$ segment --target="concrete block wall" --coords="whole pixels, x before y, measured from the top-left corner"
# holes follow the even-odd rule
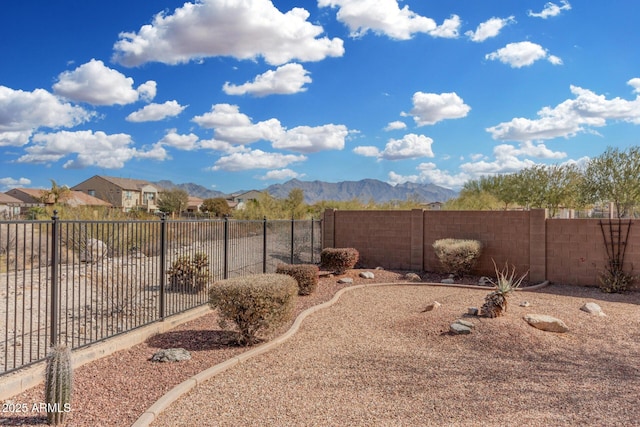
[[[547,279],[555,283],[567,283],[584,286],[599,286],[599,276],[606,267],[608,258],[599,219],[575,219],[571,220],[553,219],[547,219]],[[640,221],[631,220],[628,239],[626,239],[626,226],[622,226],[623,235],[622,240],[627,240],[627,245],[623,270],[635,275],[640,267]],[[605,234],[609,239],[609,231],[608,224],[610,220],[602,220],[605,225]],[[630,222],[623,219],[623,223]],[[614,223],[618,222],[614,219]]]
[[[500,269],[506,263],[516,268],[516,275],[529,271],[529,280],[536,282],[548,280],[554,283],[588,286],[599,286],[599,276],[607,265],[607,254],[599,219],[548,219],[546,211],[540,208],[528,211],[433,211],[423,210],[401,211],[347,211],[327,210],[324,217],[324,247],[355,247],[360,253],[361,265],[367,268],[383,267],[389,269],[401,269],[417,271],[438,271],[440,265],[432,247],[433,241],[444,238],[476,239],[482,242],[483,250],[474,274],[494,275],[493,259]],[[640,271],[640,220],[631,220],[631,227],[627,242],[624,271],[638,275]]]

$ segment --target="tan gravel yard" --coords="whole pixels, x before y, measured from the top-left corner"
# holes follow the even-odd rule
[[[552,285],[537,291],[516,293],[511,299],[507,315],[498,319],[466,318],[476,325],[471,335],[453,336],[448,333],[449,324],[465,315],[469,306],[481,306],[487,291],[417,284],[362,288],[345,293],[335,305],[307,317],[298,333],[275,349],[231,368],[182,397],[160,416],[153,426],[210,425],[220,426],[289,425],[345,426],[492,425],[549,426],[554,425],[640,425],[640,291],[622,295],[601,293],[598,289]],[[129,426],[153,403],[179,382],[246,349],[227,345],[228,334],[219,330],[214,312],[134,347],[81,367],[76,371],[75,396],[68,426]],[[566,335],[539,331],[521,320],[525,313],[549,314],[565,321],[571,330]],[[331,298],[341,287],[334,278],[323,278],[316,294],[298,299],[298,312]],[[147,361],[156,350],[171,347],[185,347],[194,358],[187,362],[160,364]],[[43,425],[43,414],[2,414],[0,425]],[[13,403],[31,403],[43,401],[40,386],[12,398]],[[608,316],[599,318],[578,310],[585,302],[597,302]],[[400,273],[376,271],[375,283],[400,279]],[[436,300],[443,305],[435,311],[423,312],[426,305]],[[525,299],[532,305],[526,308],[517,305]],[[356,270],[348,274],[361,284]]]

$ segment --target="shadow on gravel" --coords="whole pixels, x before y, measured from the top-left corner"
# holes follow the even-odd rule
[[[146,342],[149,346],[157,348],[183,348],[189,351],[195,351],[212,350],[230,347],[237,347],[237,333],[232,331],[210,330],[182,330],[178,331],[171,331],[155,335],[149,338]]]

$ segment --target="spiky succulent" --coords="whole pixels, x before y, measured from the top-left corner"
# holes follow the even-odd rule
[[[520,286],[528,273],[526,273],[516,279],[516,275],[515,266],[511,270],[506,262],[503,270],[498,270],[494,260],[494,267],[496,274],[496,280],[491,282],[496,288],[485,297],[485,302],[480,311],[486,316],[492,318],[501,316],[507,309],[507,297]]]

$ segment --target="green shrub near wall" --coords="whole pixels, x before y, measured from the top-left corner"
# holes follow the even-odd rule
[[[218,309],[220,316],[219,324],[222,329],[226,328],[229,322],[234,323],[239,332],[238,343],[242,345],[252,345],[260,342],[258,335],[286,323],[292,319],[298,292],[298,284],[293,277],[282,274],[259,274],[222,280],[214,283],[209,292],[209,305],[214,309]]]
[[[357,249],[353,248],[325,248],[321,253],[321,264],[322,268],[336,273],[337,274],[343,274],[348,270],[354,268],[359,258],[359,253]]]
[[[297,264],[293,265],[289,264],[279,264],[276,269],[276,273],[289,275],[297,281],[299,289],[298,295],[309,295],[316,290],[318,283],[318,275],[319,269],[316,265],[310,264]]]

